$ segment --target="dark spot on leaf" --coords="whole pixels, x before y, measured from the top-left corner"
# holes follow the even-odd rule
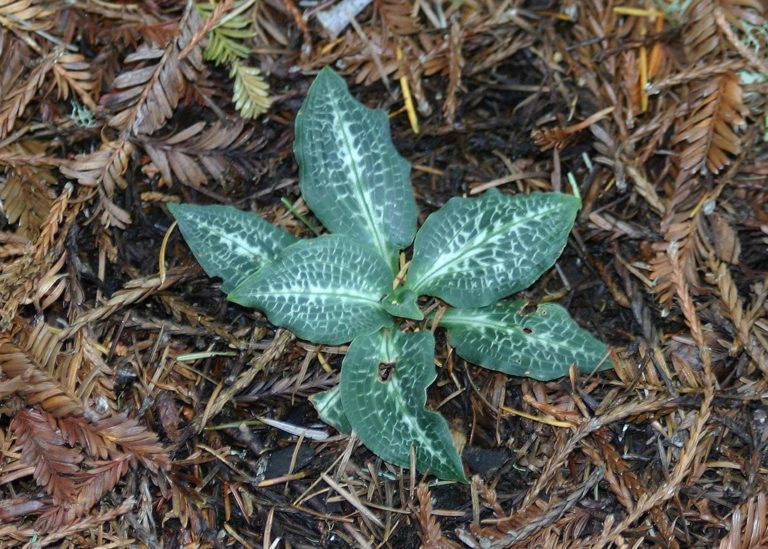
[[[390,380],[395,369],[395,363],[380,363],[378,369],[378,381],[382,383],[386,383]]]
[[[524,327],[522,331],[526,334],[531,334],[533,333],[533,329],[529,327]]]

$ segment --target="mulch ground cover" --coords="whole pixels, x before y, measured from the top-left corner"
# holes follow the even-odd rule
[[[0,0],[0,547],[430,547],[768,547],[768,41],[766,9],[759,0],[646,1],[390,0],[365,1],[225,0],[219,3]],[[232,304],[198,266],[169,215],[166,203],[226,204],[253,211],[298,236],[309,236],[313,217],[298,195],[293,122],[314,75],[326,65],[342,73],[359,101],[389,112],[395,146],[409,162],[421,220],[455,196],[472,196],[492,187],[509,194],[580,188],[584,203],[562,258],[521,297],[532,303],[556,302],[566,307],[579,324],[609,345],[613,368],[594,374],[577,372],[551,383],[506,376],[465,363],[438,332],[437,381],[429,390],[429,406],[447,417],[471,483],[447,483],[390,465],[320,421],[307,397],[336,386],[346,347],[315,346],[271,325],[261,313]]]

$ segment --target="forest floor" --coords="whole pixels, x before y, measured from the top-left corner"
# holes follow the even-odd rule
[[[643,1],[375,0],[349,20],[354,1],[337,10],[338,29],[329,28],[328,13],[339,2],[225,1],[218,6],[159,0],[141,2],[0,0],[0,547],[419,547],[768,547],[768,481],[768,26],[760,0]],[[321,423],[307,397],[335,386],[346,347],[317,347],[274,327],[258,312],[227,302],[217,280],[204,276],[172,221],[165,203],[227,204],[258,213],[301,237],[309,232],[296,214],[311,216],[298,194],[293,121],[315,73],[328,64],[344,75],[360,102],[389,111],[395,146],[409,162],[421,220],[451,198],[494,187],[506,193],[569,189],[569,173],[580,186],[584,204],[561,260],[522,296],[532,302],[558,301],[581,325],[609,345],[613,369],[544,383],[483,370],[458,359],[438,332],[438,380],[429,391],[429,404],[448,418],[472,483],[445,483],[384,463],[358,442]]]

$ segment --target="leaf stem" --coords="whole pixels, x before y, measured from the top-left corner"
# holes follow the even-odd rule
[[[283,197],[281,200],[282,204],[298,219],[310,230],[317,236],[321,235],[320,234],[320,229],[309,222],[309,220],[295,208],[293,204],[287,198]]]
[[[581,193],[574,175],[571,171],[567,175],[568,181],[572,189],[574,195],[578,198],[580,203],[582,202]]]

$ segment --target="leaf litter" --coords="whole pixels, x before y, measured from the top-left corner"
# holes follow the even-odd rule
[[[764,6],[756,0],[677,2],[373,1],[350,18],[336,3],[224,1],[215,6],[174,3],[47,2],[9,0],[0,11],[0,546],[96,546],[455,547],[760,546],[767,543],[768,345],[768,150],[765,137],[768,28]],[[508,193],[566,190],[569,173],[579,183],[584,204],[562,259],[522,297],[536,303],[557,302],[610,347],[614,370],[544,382],[505,376],[468,365],[439,339],[437,383],[429,389],[429,405],[450,420],[455,445],[470,452],[494,451],[493,466],[466,459],[471,486],[443,484],[387,464],[319,421],[307,397],[336,386],[345,347],[313,346],[273,327],[259,314],[226,302],[215,281],[203,276],[176,231],[162,244],[171,222],[165,203],[215,203],[253,210],[296,236],[307,236],[308,209],[299,199],[293,147],[293,120],[316,71],[329,64],[342,71],[363,103],[390,111],[394,144],[413,165],[413,184],[422,218],[452,197],[493,187]],[[346,18],[333,33],[323,23],[334,8]]]

